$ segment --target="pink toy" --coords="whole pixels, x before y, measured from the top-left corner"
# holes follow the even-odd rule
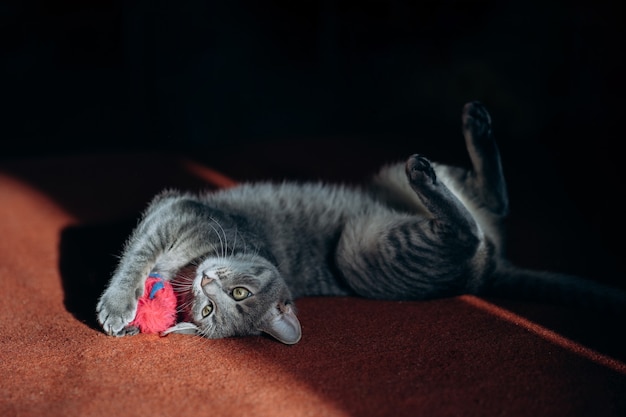
[[[176,320],[176,307],[177,299],[172,286],[170,282],[162,278],[157,274],[150,274],[145,283],[144,294],[138,301],[137,312],[135,318],[129,325],[139,327],[141,333],[155,334],[164,331],[175,324]]]

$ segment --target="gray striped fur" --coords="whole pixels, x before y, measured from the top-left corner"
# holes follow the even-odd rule
[[[180,295],[181,322],[166,332],[189,332],[212,338],[268,333],[283,343],[296,343],[302,335],[293,302],[297,297],[350,295],[389,300],[421,300],[465,294],[512,295],[519,293],[546,299],[608,307],[622,311],[626,297],[622,292],[602,287],[580,278],[526,270],[512,266],[503,257],[501,223],[508,210],[508,198],[498,150],[492,134],[490,116],[479,102],[471,102],[464,107],[462,117],[465,142],[473,166],[470,171],[431,162],[420,155],[413,155],[404,162],[383,167],[367,188],[318,183],[248,183],[232,188],[199,195],[169,190],[155,197],[127,242],[118,266],[97,306],[98,320],[108,334],[119,336],[137,333],[137,329],[130,327],[145,280],[150,272],[157,272],[171,280]],[[235,299],[234,288],[244,288],[251,294],[240,301]],[[203,318],[202,312],[209,304],[213,310]]]

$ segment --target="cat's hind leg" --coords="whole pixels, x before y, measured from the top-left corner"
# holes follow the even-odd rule
[[[467,272],[473,270],[471,265],[482,243],[480,231],[471,215],[463,205],[437,176],[429,161],[420,155],[413,155],[407,161],[405,167],[405,179],[425,208],[425,214],[402,213],[392,210],[375,212],[350,220],[346,225],[339,240],[336,258],[337,264],[347,283],[357,294],[367,297],[389,299],[425,299],[459,294],[466,291],[472,278]]]
[[[436,164],[436,171],[451,188],[461,190],[466,189],[470,192],[463,192],[463,197],[471,198],[473,205],[484,210],[497,217],[505,217],[508,213],[508,194],[499,151],[494,137],[490,115],[484,105],[477,101],[465,103],[462,114],[462,129],[467,151],[471,161],[472,166],[470,170]]]
[[[462,114],[462,129],[466,146],[472,165],[471,169],[437,163],[432,163],[433,168],[442,182],[452,189],[455,195],[474,210],[481,210],[490,217],[501,218],[508,214],[508,195],[499,152],[493,133],[491,118],[486,108],[479,101],[473,101],[465,104]],[[372,192],[381,200],[391,207],[405,211],[416,213],[424,212],[423,204],[413,191],[411,186],[406,180],[405,163],[397,163],[385,166],[373,177],[371,185]]]
[[[421,155],[413,154],[406,162],[405,169],[408,183],[430,214],[430,228],[437,234],[439,239],[446,238],[452,233],[454,241],[467,239],[474,240],[480,234],[477,225],[471,214],[463,204],[437,176],[429,160]]]
[[[506,215],[508,211],[508,195],[502,167],[500,154],[493,134],[491,118],[487,110],[480,102],[475,101],[467,103],[464,107],[462,116],[463,130],[467,149],[472,162],[474,186],[481,196],[484,204],[495,214],[502,216]]]

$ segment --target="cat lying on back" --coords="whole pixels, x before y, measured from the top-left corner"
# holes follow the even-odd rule
[[[105,332],[117,336],[137,334],[138,330],[129,324],[134,318],[146,277],[153,271],[172,281],[179,294],[180,322],[165,332],[192,333],[210,338],[255,335],[265,332],[283,343],[292,344],[301,340],[301,329],[293,303],[297,297],[352,295],[384,300],[422,300],[468,294],[520,297],[623,312],[626,306],[626,293],[573,276],[520,269],[503,259],[503,238],[500,224],[508,209],[507,192],[499,154],[492,132],[490,115],[479,102],[465,104],[462,116],[463,133],[473,169],[469,171],[432,162],[420,155],[412,155],[403,163],[383,167],[368,189],[318,183],[244,184],[237,187],[199,195],[170,191],[163,192],[152,201],[126,244],[118,266],[97,305],[97,317]]]

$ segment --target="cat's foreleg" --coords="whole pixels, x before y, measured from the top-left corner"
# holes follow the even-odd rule
[[[139,329],[129,326],[136,314],[138,300],[143,293],[145,281],[158,259],[160,250],[150,245],[138,236],[134,236],[129,242],[117,268],[110,281],[108,286],[101,296],[96,308],[97,318],[103,329],[108,335],[120,336],[137,334]]]
[[[126,244],[117,267],[99,301],[96,308],[97,318],[105,332],[110,335],[121,336],[137,333],[137,329],[129,326],[136,314],[138,300],[143,294],[145,282],[149,274],[155,270],[165,279],[171,279],[177,271],[193,259],[204,247],[191,238],[181,239],[180,236],[195,236],[196,225],[191,215],[188,222],[180,222],[185,212],[179,208],[182,204],[169,203],[161,201],[151,209],[133,232]]]

